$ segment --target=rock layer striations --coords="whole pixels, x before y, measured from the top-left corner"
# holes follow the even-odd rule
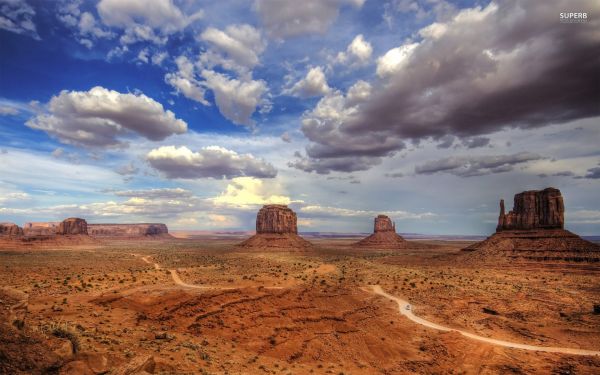
[[[526,191],[515,195],[513,210],[505,214],[504,200],[500,200],[500,213],[496,232],[485,240],[467,247],[465,251],[471,252],[467,257],[475,259],[542,261],[587,262],[600,262],[600,246],[585,240],[573,233],[564,229],[564,203],[560,190],[552,188],[536,191]]]
[[[56,231],[56,235],[88,235],[88,225],[85,219],[78,218],[68,218],[61,222],[58,227]]]
[[[23,236],[23,229],[21,228],[17,225],[13,223],[7,222],[3,222],[5,223],[0,223],[0,236],[10,237],[14,237]]]
[[[374,233],[358,242],[353,245],[356,247],[378,249],[401,249],[407,247],[408,242],[402,237],[396,233],[395,223],[386,215],[378,215],[374,220]]]
[[[98,237],[131,238],[144,237],[169,237],[167,225],[160,223],[141,223],[137,224],[88,224],[88,232],[91,236]]]
[[[311,248],[312,244],[298,235],[296,213],[285,205],[265,205],[258,211],[256,222],[256,234],[237,246],[248,248],[263,249],[292,250]]]

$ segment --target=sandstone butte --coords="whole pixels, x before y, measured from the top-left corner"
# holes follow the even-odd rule
[[[513,210],[505,213],[504,201],[500,199],[500,212],[496,232],[485,240],[467,247],[464,251],[473,252],[468,256],[475,259],[498,259],[548,261],[590,262],[600,262],[600,246],[585,240],[573,233],[564,229],[564,202],[560,190],[551,187],[543,190],[534,190],[522,192],[514,196]]]
[[[397,234],[396,231],[395,225],[389,217],[385,215],[378,215],[374,220],[374,233],[363,239],[355,243],[353,246],[362,248],[381,249],[399,249],[406,248],[408,243],[404,238]]]
[[[136,224],[88,224],[88,232],[91,236],[96,237],[132,238],[141,237],[151,238],[154,237],[170,237],[167,226],[161,223],[140,223]]]
[[[297,224],[297,217],[296,213],[285,205],[265,205],[258,211],[256,222],[256,234],[238,245],[240,247],[246,248],[267,249],[279,249],[283,250],[287,249],[298,250],[306,249],[312,247],[312,244],[298,235]]]

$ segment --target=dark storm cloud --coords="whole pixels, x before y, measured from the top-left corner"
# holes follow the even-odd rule
[[[584,178],[589,179],[600,179],[600,167],[589,168]]]
[[[447,22],[433,24],[419,31],[422,39],[391,50],[378,60],[377,74],[381,79],[376,90],[369,87],[369,94],[350,104],[350,91],[344,99],[332,94],[333,99],[323,98],[314,110],[306,115],[302,130],[313,143],[306,149],[311,162],[323,165],[328,159],[343,156],[387,156],[405,140],[441,139],[440,147],[450,147],[450,135],[470,139],[463,145],[470,148],[488,145],[487,138],[479,136],[508,128],[532,128],[600,115],[600,86],[595,78],[600,74],[600,3],[593,1],[573,1],[559,0],[539,2],[520,0],[508,0],[497,4],[493,2],[483,8],[464,9]],[[579,24],[560,23],[559,13],[570,9],[589,12],[588,22]],[[337,122],[327,121],[333,112],[322,109],[337,109]]]
[[[473,137],[471,138],[467,138],[462,141],[462,145],[469,149],[488,146],[490,142],[490,138],[484,137]]]
[[[480,176],[490,174],[507,172],[513,170],[515,165],[530,161],[544,159],[539,155],[525,152],[509,155],[495,155],[451,157],[430,161],[415,167],[415,173],[428,175],[439,173],[449,173],[457,176],[464,177]]]
[[[351,172],[366,170],[380,163],[381,163],[381,158],[369,157],[363,157],[359,156],[355,157],[341,157],[333,158],[317,159],[302,157],[293,162],[289,162],[288,166],[308,172],[315,172],[319,174],[328,174],[332,171]]]

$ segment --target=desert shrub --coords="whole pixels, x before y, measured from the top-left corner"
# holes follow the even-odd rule
[[[60,338],[64,338],[69,340],[72,344],[74,353],[77,353],[80,348],[80,344],[79,335],[76,330],[71,327],[68,323],[64,322],[53,322],[48,323],[41,327],[41,331],[48,335],[51,335]]]

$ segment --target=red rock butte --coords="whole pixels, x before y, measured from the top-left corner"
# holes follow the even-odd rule
[[[551,187],[543,190],[535,190],[527,191],[514,195],[514,209],[505,214],[504,200],[500,200],[500,212],[496,232],[485,240],[467,247],[463,251],[472,252],[469,257],[476,259],[501,259],[539,261],[596,262],[600,262],[600,246],[585,240],[573,233],[564,229],[564,202],[560,190]]]
[[[170,237],[167,225],[160,223],[138,223],[136,224],[88,224],[88,230],[89,234],[94,237],[123,238],[135,238],[142,237],[146,238],[159,237]]]
[[[408,243],[404,238],[397,234],[395,224],[387,215],[378,215],[374,220],[374,233],[354,244],[355,247],[375,249],[399,249],[406,248]]]
[[[238,245],[245,248],[276,249],[286,250],[287,249],[294,250],[310,248],[313,245],[298,235],[297,224],[297,217],[296,213],[285,205],[274,205],[264,205],[257,214],[256,225],[256,234]]]

